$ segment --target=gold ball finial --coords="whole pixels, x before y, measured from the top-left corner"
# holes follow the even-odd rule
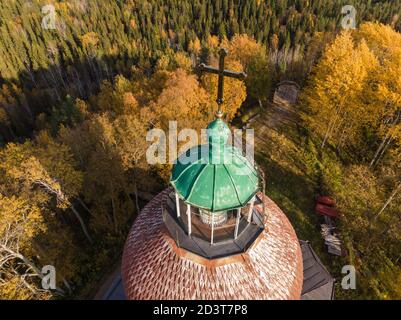
[[[222,110],[218,110],[215,115],[216,115],[217,120],[218,119],[222,119],[222,118],[224,114]]]

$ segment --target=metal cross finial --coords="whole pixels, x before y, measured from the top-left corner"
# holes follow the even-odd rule
[[[224,89],[224,76],[235,78],[240,80],[244,80],[247,76],[245,72],[236,72],[228,70],[225,70],[225,58],[228,53],[226,49],[222,48],[219,52],[219,68],[215,68],[210,66],[205,65],[204,63],[200,64],[198,68],[202,72],[206,72],[216,74],[219,76],[218,81],[218,96],[216,101],[218,105],[217,117],[222,118],[222,113],[221,106],[224,101],[223,95]]]

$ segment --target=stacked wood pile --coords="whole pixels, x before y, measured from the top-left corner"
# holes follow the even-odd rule
[[[317,201],[316,206],[316,213],[320,214],[324,216],[325,223],[321,224],[321,234],[324,240],[325,240],[325,244],[329,253],[334,255],[341,256],[343,252],[342,247],[342,242],[339,237],[335,224],[334,219],[340,216],[339,212],[335,208],[335,201],[331,198],[327,196],[320,196]]]

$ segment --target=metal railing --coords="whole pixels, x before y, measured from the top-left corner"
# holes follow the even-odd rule
[[[176,218],[179,224],[186,234],[192,237],[196,237],[212,244],[220,244],[235,240],[237,238],[245,231],[248,225],[257,223],[258,224],[262,223],[261,217],[258,217],[257,212],[253,208],[250,221],[248,222],[250,206],[249,204],[239,210],[239,217],[237,214],[238,210],[229,210],[227,213],[228,216],[225,224],[220,226],[214,226],[204,223],[201,218],[200,213],[198,208],[190,206],[190,217],[188,217],[188,205],[180,199],[179,202],[179,209],[180,213],[179,216],[174,191],[167,198],[167,208]]]

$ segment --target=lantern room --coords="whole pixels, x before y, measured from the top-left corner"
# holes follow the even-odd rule
[[[246,251],[253,242],[263,230],[263,218],[253,206],[261,201],[256,195],[259,190],[259,179],[257,171],[251,162],[235,147],[227,144],[231,130],[218,114],[217,119],[210,123],[207,129],[208,143],[188,150],[177,159],[172,171],[171,181],[174,191],[169,194],[163,216],[166,226],[177,245],[197,254],[210,259],[236,254]]]

